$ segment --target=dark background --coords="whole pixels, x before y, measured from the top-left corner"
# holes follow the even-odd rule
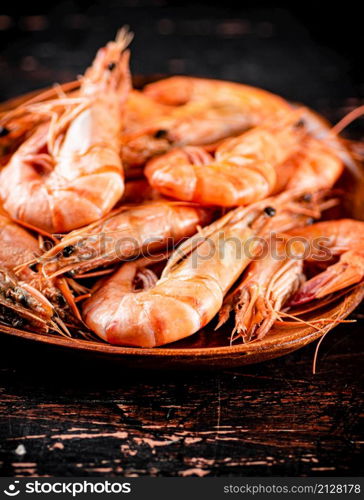
[[[362,322],[341,325],[328,335],[321,346],[317,375],[312,375],[313,344],[281,359],[239,370],[227,370],[217,373],[154,373],[123,369],[121,365],[75,356],[1,337],[0,366],[0,466],[2,475],[118,475],[277,475],[354,476],[363,474],[361,447],[363,440],[360,426],[363,346],[362,315],[358,312],[351,317]],[[3,2],[0,8],[0,100],[53,83],[71,80],[90,63],[97,48],[113,37],[120,26],[127,23],[135,33],[132,49],[132,68],[135,73],[182,73],[230,79],[261,86],[317,108],[335,119],[361,102],[364,92],[363,54],[363,16],[357,4],[342,3],[337,8],[333,2],[292,2],[289,8],[280,3],[242,2],[240,7],[226,0],[215,6],[197,2],[169,2],[161,0],[104,1],[96,2],[66,1],[51,2],[48,9],[38,8],[36,3]]]
[[[128,24],[135,33],[135,39],[132,45],[132,68],[135,73],[182,73],[236,80],[264,87],[292,99],[322,108],[337,105],[339,100],[362,97],[364,92],[363,48],[364,42],[362,22],[363,16],[358,3],[347,3],[336,6],[334,2],[290,2],[289,7],[282,2],[235,2],[225,0],[216,4],[201,1],[135,0],[103,0],[87,2],[73,1],[51,2],[48,8],[37,6],[37,2],[2,2],[0,22],[0,99],[51,83],[66,81],[81,73],[90,62],[97,48],[113,37],[120,26]]]

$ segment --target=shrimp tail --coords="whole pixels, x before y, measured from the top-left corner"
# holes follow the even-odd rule
[[[289,303],[290,306],[295,306],[303,304],[315,299],[324,297],[330,294],[342,289],[358,283],[364,279],[364,255],[353,251],[344,252],[336,264],[330,266],[323,272],[311,279],[305,282],[304,284],[292,298]]]

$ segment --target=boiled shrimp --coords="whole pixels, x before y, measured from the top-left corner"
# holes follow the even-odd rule
[[[165,135],[175,146],[211,144],[225,138],[240,134],[250,128],[291,110],[290,104],[282,98],[264,90],[238,83],[209,79],[180,76],[175,76],[146,85],[143,92],[149,97],[164,105],[177,106],[172,114],[175,120],[172,127],[165,126]]]
[[[290,109],[290,105],[284,99],[265,90],[238,83],[226,81],[183,76],[174,76],[169,78],[157,81],[146,85],[143,91],[147,96],[164,105],[179,106],[196,102],[225,103],[240,109],[240,113],[249,115],[250,125],[255,115],[259,121],[263,117],[268,117],[277,112]]]
[[[289,232],[290,236],[302,239],[311,249],[305,259],[308,263],[318,261],[323,262],[322,251],[328,251],[328,255],[324,254],[326,262],[329,257],[339,256],[338,262],[330,265],[322,272],[305,282],[290,300],[290,306],[303,304],[312,300],[321,298],[360,282],[364,279],[364,222],[348,219],[319,222],[309,227],[296,229]],[[322,248],[316,249],[311,247],[315,244]]]
[[[322,189],[328,189],[332,188],[341,175],[344,169],[344,164],[336,150],[321,141],[308,135],[302,142],[298,150],[296,151],[282,164],[276,166],[276,177],[277,181],[274,190],[277,193],[286,190],[302,188],[310,192]]]
[[[291,204],[293,197],[292,193],[286,193],[277,197],[258,202],[246,208],[235,209],[203,229],[196,235],[181,245],[170,258],[159,280],[150,271],[144,260],[126,263],[110,278],[97,285],[91,298],[86,301],[83,308],[83,316],[88,327],[104,340],[114,344],[152,347],[172,342],[191,335],[207,324],[215,315],[221,307],[225,294],[251,260],[257,250],[257,243],[254,237],[274,226],[274,218],[281,229],[307,223],[309,202]],[[145,285],[145,290],[135,290],[136,281]]]
[[[62,320],[75,324],[79,318],[79,315],[75,305],[73,296],[69,287],[64,279],[52,280],[48,279],[41,273],[37,271],[36,266],[30,265],[36,263],[42,253],[38,240],[34,237],[25,229],[14,222],[4,215],[0,215],[0,268],[11,276],[9,283],[14,283],[18,280],[18,286],[22,289],[29,289],[34,296],[35,293],[37,301],[42,296],[52,310],[52,316],[59,320],[59,324],[63,326]],[[24,298],[23,305],[27,302]]]
[[[130,86],[130,77],[128,67],[129,53],[125,49],[130,39],[129,35],[123,30],[118,36],[115,42],[111,42],[99,51],[92,65],[86,72],[82,79],[77,97],[67,97],[32,105],[37,113],[43,112],[51,116],[50,121],[40,125],[29,139],[24,142],[1,173],[0,194],[3,200],[5,208],[13,218],[24,221],[49,232],[65,232],[89,223],[107,214],[123,194],[124,186],[122,165],[120,157],[121,135],[123,123],[123,108]]]
[[[75,230],[63,238],[60,243],[44,254],[41,258],[44,273],[52,278],[61,274],[68,273],[81,274],[101,266],[109,266],[119,261],[137,257],[169,247],[170,251],[183,238],[193,235],[199,226],[203,226],[210,222],[215,212],[192,204],[158,200],[146,202],[140,205],[123,206],[117,209],[103,219],[79,230]]]
[[[175,146],[182,146],[189,145],[198,146],[213,143],[232,136],[240,134],[248,129],[276,116],[291,110],[291,106],[282,98],[266,91],[245,85],[231,82],[189,77],[176,76],[149,84],[144,89],[144,94],[162,104],[176,107],[171,114],[170,119],[160,123],[160,129],[164,131],[164,138]]]
[[[37,241],[26,231],[12,222],[5,215],[0,215],[0,323],[15,328],[36,327],[39,331],[46,332],[53,326],[57,327],[52,320],[55,313],[54,307],[46,297],[35,285],[33,280],[34,272],[27,267],[23,269],[20,275],[16,275],[13,271],[15,267],[32,259],[40,253]],[[0,326],[1,331],[3,325]]]
[[[238,339],[248,342],[253,338],[257,340],[262,339],[269,331],[277,319],[281,317],[280,312],[285,301],[296,292],[304,279],[302,259],[290,259],[286,253],[286,242],[279,240],[267,241],[267,255],[263,258],[259,258],[250,264],[242,280],[225,298],[224,302],[219,312],[219,321],[216,329],[221,327],[229,318],[232,312],[234,313],[234,326],[231,337],[231,342]]]
[[[286,112],[292,108],[284,99],[263,90],[231,82],[185,77],[173,77],[149,84],[143,89],[143,93],[135,92],[131,93],[127,103],[126,129],[123,140],[122,157],[130,172],[134,171],[133,167],[140,166],[153,157],[168,152],[171,148],[189,145],[198,146],[210,144],[241,133],[251,127],[257,125],[279,113]]]
[[[279,239],[269,242],[269,250],[264,257],[251,263],[241,281],[225,299],[219,314],[219,327],[226,322],[232,312],[234,312],[235,324],[231,340],[240,338],[246,341],[263,339],[275,322],[288,317],[297,322],[302,322],[298,314],[290,314],[289,307],[303,304],[314,299],[321,299],[326,296],[360,282],[364,279],[364,223],[348,219],[335,221],[321,222],[312,225],[293,229]],[[335,254],[340,256],[339,261],[305,282],[304,262],[330,262]]]
[[[171,118],[173,107],[158,103],[145,95],[140,91],[132,90],[129,94],[125,108],[125,124],[122,137],[122,144],[121,155],[125,171],[127,177],[136,176],[135,172],[146,163],[146,161],[155,156],[166,152],[171,148],[171,144],[165,136],[165,127],[172,125]]]
[[[301,116],[306,132],[298,149],[283,164],[277,165],[276,169],[277,177],[277,181],[274,192],[275,193],[281,192],[285,189],[305,189],[309,192],[313,192],[320,189],[331,189],[343,173],[345,166],[355,177],[358,182],[363,176],[356,164],[350,151],[347,147],[345,142],[333,132],[332,126],[321,117],[308,108],[299,108],[303,111]]]
[[[27,283],[21,281],[12,273],[6,269],[0,267],[0,331],[5,331],[9,328],[25,329],[36,328],[38,332],[46,333],[50,329],[59,331],[57,324],[53,321],[54,311],[52,304],[36,289]]]
[[[165,155],[150,161],[146,166],[145,173],[151,186],[163,194],[177,199],[196,202],[206,205],[231,206],[244,205],[266,197],[274,190],[276,183],[276,166],[284,162],[298,147],[302,132],[297,125],[299,113],[294,112],[282,118],[281,123],[267,123],[259,126],[237,137],[225,140],[218,146],[214,156],[208,153],[204,149],[195,147],[173,150]]]

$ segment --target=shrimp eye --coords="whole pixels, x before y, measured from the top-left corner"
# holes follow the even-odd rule
[[[68,257],[74,253],[75,249],[76,248],[72,245],[68,245],[70,246],[67,246],[62,250],[62,254],[64,257]]]
[[[160,129],[158,130],[154,133],[154,137],[157,138],[157,139],[166,137],[168,133],[168,131],[164,129]]]
[[[302,201],[306,202],[310,202],[312,199],[312,194],[310,193],[305,193],[302,197]]]
[[[73,270],[71,270],[64,273],[65,278],[66,277],[73,278],[75,274],[75,271]]]
[[[31,271],[36,272],[37,268],[37,263],[35,263],[37,262],[33,263],[28,266],[30,270],[33,270]]]
[[[23,294],[19,294],[18,296],[18,300],[21,305],[26,308],[29,307],[29,303],[27,297]]]
[[[116,63],[114,62],[110,62],[107,67],[109,71],[113,71],[115,69],[116,65]]]
[[[276,209],[273,207],[267,206],[269,207],[265,207],[264,210],[265,214],[269,216],[269,217],[273,217],[276,213]]]
[[[10,131],[7,127],[1,126],[0,127],[0,137],[4,137],[8,135],[10,132]]]
[[[58,294],[57,293],[56,300],[57,302],[60,307],[64,307],[66,305],[66,301],[64,297],[62,296],[64,295]]]
[[[305,126],[305,122],[304,119],[300,118],[302,119],[300,119],[296,122],[294,126],[295,126],[295,128],[299,129],[304,127]]]

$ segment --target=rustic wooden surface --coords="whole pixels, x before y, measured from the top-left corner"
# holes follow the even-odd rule
[[[340,325],[325,338],[320,351],[317,375],[311,374],[314,345],[280,359],[243,369],[219,372],[182,373],[124,371],[122,366],[91,358],[71,355],[1,336],[0,373],[0,453],[1,475],[21,476],[38,475],[126,475],[200,476],[215,475],[315,475],[319,476],[358,475],[363,473],[360,447],[363,442],[360,428],[363,340],[363,319],[355,325]]]
[[[314,344],[281,359],[243,369],[211,373],[159,373],[124,371],[122,365],[68,354],[1,336],[0,365],[0,475],[14,476],[45,475],[164,475],[168,476],[211,475],[359,475],[363,473],[360,446],[363,442],[360,429],[363,352],[363,318],[356,325],[340,325],[325,338],[320,351],[317,376],[311,373]],[[46,13],[28,7],[19,9],[14,1],[3,5],[0,14],[0,100],[54,83],[71,80],[89,63],[96,48],[112,37],[121,24],[128,22],[137,35],[133,44],[132,66],[135,73],[186,73],[237,80],[261,86],[324,111],[335,109],[334,119],[362,101],[363,85],[360,16],[353,16],[349,9],[330,7],[330,23],[327,23],[327,9],[309,8],[307,3],[298,4],[294,13],[279,9],[258,9],[258,2],[250,9],[229,8],[228,1],[220,8],[175,2],[175,7],[162,0],[137,0],[90,2],[52,2]],[[350,26],[350,34],[341,37],[343,25]]]

